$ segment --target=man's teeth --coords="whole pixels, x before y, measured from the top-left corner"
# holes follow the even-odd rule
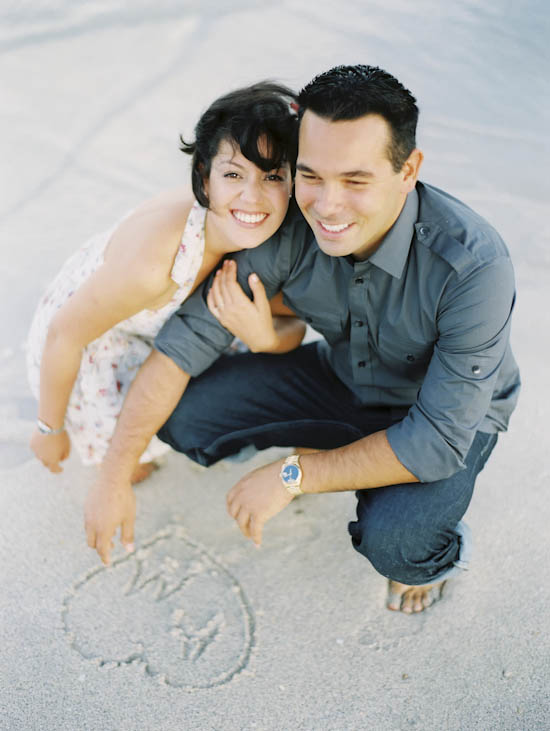
[[[351,224],[347,223],[335,225],[331,225],[323,223],[322,222],[321,226],[329,232],[337,233],[342,231],[349,227]]]
[[[267,214],[263,213],[248,214],[240,211],[233,211],[233,215],[240,221],[246,223],[252,224],[262,222],[267,216]]]

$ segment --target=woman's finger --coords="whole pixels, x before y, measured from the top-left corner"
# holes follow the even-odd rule
[[[213,295],[212,291],[212,287],[208,292],[207,295],[206,300],[208,308],[212,314],[216,315],[217,309],[215,304]]]
[[[226,272],[225,279],[226,286],[231,298],[232,304],[235,305],[245,306],[251,303],[251,300],[243,290],[237,279],[237,266],[235,262],[231,261]]]
[[[223,297],[221,291],[221,276],[222,278],[221,270],[218,270],[214,279],[211,289],[214,305],[220,312],[223,311],[224,302]]]
[[[58,473],[62,471],[62,469],[57,462],[43,459],[44,460],[41,460],[43,464],[50,472],[55,473],[53,474]]]
[[[252,273],[249,277],[249,285],[252,291],[254,303],[258,309],[264,310],[269,309],[270,311],[270,306],[263,283],[255,273]]]
[[[208,308],[212,315],[218,319],[220,314],[219,310],[216,306],[214,299],[214,296],[212,292],[212,287],[208,292],[206,301]]]
[[[233,263],[229,261],[225,261],[222,270],[222,274],[220,284],[220,289],[224,302],[228,306],[234,304],[235,296],[235,277],[232,278],[232,274],[234,269]]]

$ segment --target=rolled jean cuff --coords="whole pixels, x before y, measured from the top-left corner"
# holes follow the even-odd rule
[[[459,537],[459,557],[454,561],[452,566],[442,571],[431,579],[426,583],[438,583],[456,577],[469,569],[469,565],[473,551],[473,539],[471,531],[468,525],[463,521],[459,521],[455,529]]]

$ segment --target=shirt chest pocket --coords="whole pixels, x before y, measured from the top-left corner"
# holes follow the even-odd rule
[[[303,320],[308,325],[324,336],[327,341],[331,344],[341,340],[344,327],[338,314],[331,311],[319,311],[319,305],[310,308],[304,307],[301,302],[299,307],[289,304],[299,318]]]
[[[415,340],[400,332],[395,328],[381,327],[378,336],[378,356],[383,366],[390,369],[395,373],[413,381],[422,382],[432,355],[434,345],[433,341],[423,342]]]

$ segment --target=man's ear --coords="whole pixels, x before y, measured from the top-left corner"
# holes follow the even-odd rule
[[[405,162],[402,169],[404,192],[408,193],[412,191],[414,188],[418,179],[419,172],[424,156],[421,150],[416,147],[411,153]]]

